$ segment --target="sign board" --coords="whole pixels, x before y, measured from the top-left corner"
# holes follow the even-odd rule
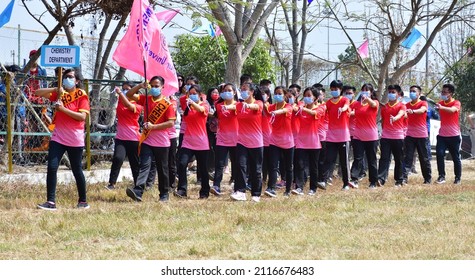
[[[80,63],[80,50],[79,46],[61,46],[43,45],[41,48],[41,59],[40,64],[45,67],[79,67]]]

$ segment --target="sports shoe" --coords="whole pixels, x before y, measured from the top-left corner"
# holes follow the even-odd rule
[[[461,179],[460,178],[456,178],[454,181],[455,186],[456,185],[460,185],[461,183]]]
[[[374,184],[370,184],[369,187],[369,189],[376,189],[376,185]]]
[[[115,186],[111,184],[108,184],[105,188],[109,190],[114,190],[115,188]]]
[[[314,190],[309,190],[308,195],[311,196],[315,196],[316,195],[316,191]]]
[[[247,200],[246,195],[244,192],[237,191],[233,193],[232,192],[231,197],[232,199],[238,201],[245,201]]]
[[[168,193],[166,194],[160,195],[159,198],[159,202],[168,202],[169,200],[169,195]]]
[[[431,183],[431,181],[429,180],[424,180],[423,185],[430,185]]]
[[[276,197],[276,193],[275,190],[268,188],[267,190],[266,188],[265,194],[271,197]]]
[[[209,198],[209,195],[201,194],[200,193],[199,198],[200,200],[204,200]]]
[[[210,190],[211,193],[217,196],[223,195],[222,194],[220,188],[221,187],[215,186],[213,186]]]
[[[133,188],[127,188],[126,191],[126,195],[131,198],[131,199],[135,201],[140,202],[142,201],[142,197],[137,194]]]
[[[333,181],[331,177],[327,179],[326,184],[330,186],[332,186]]]
[[[377,186],[379,187],[383,187],[385,183],[382,179],[378,179],[376,183]]]
[[[446,183],[446,181],[444,177],[443,176],[439,176],[437,180],[436,181],[437,184],[442,184]]]
[[[395,186],[395,188],[401,188],[402,187],[402,183],[396,183]]]
[[[37,207],[39,209],[51,211],[56,211],[57,209],[55,203],[53,203],[48,201],[42,204],[38,204]]]
[[[252,201],[257,203],[260,202],[260,197],[258,196],[252,196],[251,199]]]
[[[297,189],[292,190],[292,193],[298,195],[304,195],[304,193],[302,189],[301,188],[297,188]]]
[[[282,180],[276,184],[276,188],[280,189],[281,188],[285,187],[286,185],[286,181],[284,180]]]
[[[181,190],[175,190],[173,193],[174,196],[181,198],[187,198],[187,195],[185,191]]]
[[[90,207],[88,203],[86,202],[78,202],[77,207],[77,209],[89,209]]]
[[[349,181],[348,186],[349,184],[349,187],[356,189],[358,189],[358,183],[355,179],[355,181]]]
[[[342,187],[342,190],[345,191],[350,190],[350,187],[347,185],[346,185]]]
[[[326,187],[325,182],[317,182],[317,187],[323,190],[326,190]]]
[[[245,188],[247,189],[245,190],[252,191],[252,189],[250,183],[247,183]]]

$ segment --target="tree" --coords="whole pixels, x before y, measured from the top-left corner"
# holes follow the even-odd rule
[[[217,85],[223,82],[227,82],[225,75],[226,56],[228,55],[228,48],[224,38],[220,37],[202,36],[191,36],[187,34],[183,34],[176,37],[175,45],[180,47],[172,51],[173,60],[178,73],[179,71],[183,76],[194,75],[198,77],[204,89]],[[274,77],[272,63],[272,59],[268,52],[268,45],[264,40],[258,39],[249,57],[243,65],[243,69],[245,73],[252,75],[253,79],[257,81]]]
[[[462,46],[467,50],[464,55],[462,59],[453,66],[447,73],[449,77],[448,80],[449,82],[453,82],[456,87],[456,93],[455,91],[456,98],[460,100],[463,105],[462,107],[464,111],[475,111],[475,60],[474,56],[475,44],[475,36],[470,36],[472,37],[467,38],[465,44]]]

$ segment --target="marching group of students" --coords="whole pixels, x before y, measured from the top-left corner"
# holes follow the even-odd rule
[[[259,202],[262,193],[275,198],[278,176],[285,182],[284,196],[303,195],[307,179],[309,183],[308,195],[315,195],[318,188],[325,189],[331,182],[338,155],[343,190],[358,188],[358,182],[368,168],[369,188],[386,185],[391,158],[394,159],[394,187],[406,185],[416,149],[418,155],[425,184],[432,184],[431,166],[426,143],[428,136],[426,121],[428,105],[421,97],[421,88],[415,85],[410,88],[410,102],[404,104],[401,100],[404,94],[399,85],[387,86],[388,103],[381,105],[371,84],[364,84],[359,92],[337,80],[330,83],[330,95],[327,101],[324,88],[319,83],[301,90],[300,86],[293,85],[288,89],[278,85],[271,93],[270,81],[265,80],[259,85],[254,84],[249,77],[244,76],[239,87],[231,83],[225,83],[204,93],[195,77],[178,77],[181,92],[168,98],[161,93],[166,80],[159,76],[154,76],[147,82],[133,86],[127,83],[116,89],[119,99],[117,110],[117,133],[108,189],[113,189],[125,156],[128,158],[133,177],[134,186],[126,189],[127,196],[136,201],[141,201],[148,184],[158,175],[159,201],[168,201],[171,193],[178,198],[188,198],[188,165],[195,158],[197,163],[197,176],[200,180],[199,199],[206,199],[212,194],[219,196],[225,193],[221,187],[225,167],[230,160],[233,190],[230,196],[233,200],[246,201],[248,191],[252,201]],[[83,91],[75,88],[69,90],[65,81],[66,94],[55,104],[58,112],[56,119],[69,117],[69,121],[57,121],[51,142],[48,159],[47,202],[37,206],[42,209],[56,210],[55,197],[57,162],[65,151],[74,156],[75,147],[81,147],[84,132],[77,128],[85,126],[83,118],[89,109],[79,98],[67,103],[64,96]],[[453,98],[454,86],[446,83],[442,88],[441,101],[436,105],[441,117],[441,126],[437,140],[437,165],[439,176],[435,183],[445,183],[444,155],[448,149],[454,162],[455,184],[460,184],[461,176],[459,112],[461,103]],[[87,208],[82,170],[75,165],[73,156],[71,164],[78,186],[80,208]],[[56,101],[58,88],[37,90],[36,94]],[[213,153],[214,174],[211,186],[208,179],[210,149]],[[381,111],[381,136],[378,131],[377,118]],[[138,119],[144,110],[144,122],[141,130]],[[353,150],[353,164],[349,164],[350,143]],[[176,128],[177,117],[181,118],[179,135]],[[78,139],[73,145],[64,139]],[[377,158],[378,146],[381,152],[379,164]],[[74,126],[66,126],[66,122],[74,122]],[[74,76],[65,74],[68,79]],[[147,87],[148,95],[143,94]]]

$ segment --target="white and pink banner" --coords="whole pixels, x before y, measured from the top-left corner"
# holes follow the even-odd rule
[[[148,0],[134,0],[131,12],[129,25],[125,35],[119,44],[113,55],[113,59],[118,65],[134,72],[140,75],[147,79],[157,75],[162,76],[165,80],[165,84],[162,91],[164,95],[169,96],[178,91],[178,82],[174,65],[170,55],[166,39],[160,28],[159,21],[152,8],[149,4]],[[146,66],[146,77],[145,77],[144,62]]]

